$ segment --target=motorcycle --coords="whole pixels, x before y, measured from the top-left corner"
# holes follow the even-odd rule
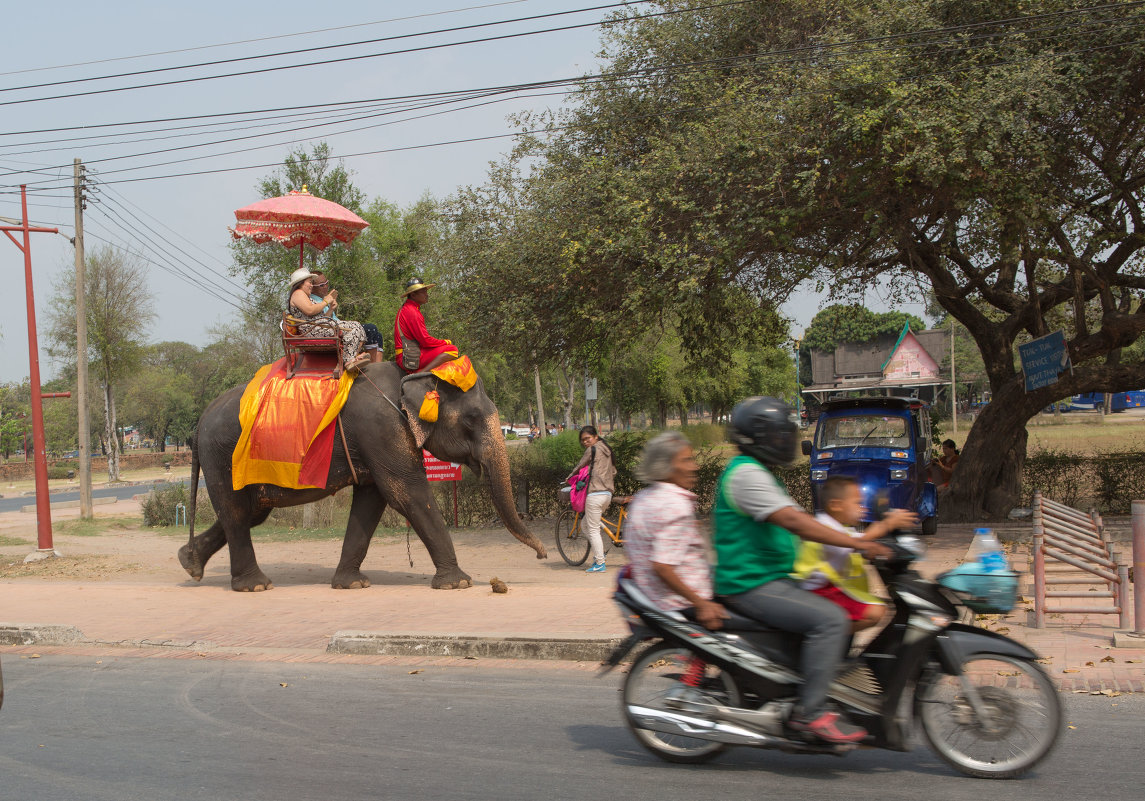
[[[657,609],[623,570],[614,597],[627,615],[632,634],[609,656],[602,674],[614,668],[643,641],[652,640],[635,658],[623,683],[622,705],[625,721],[641,745],[663,760],[691,763],[706,761],[733,744],[798,753],[843,755],[861,745],[897,751],[909,751],[913,720],[918,721],[931,748],[947,763],[964,774],[982,778],[1015,778],[1029,771],[1052,751],[1061,728],[1062,712],[1058,693],[1029,648],[1000,634],[972,625],[973,613],[1013,607],[1018,581],[1012,572],[967,584],[965,571],[956,570],[929,581],[911,567],[923,548],[913,536],[897,535],[882,539],[893,555],[874,564],[893,601],[894,616],[856,657],[844,661],[828,692],[831,703],[851,721],[869,732],[861,744],[832,745],[786,726],[798,696],[800,636],[774,629],[738,614],[725,603],[731,616],[720,631],[711,631],[680,613]]]

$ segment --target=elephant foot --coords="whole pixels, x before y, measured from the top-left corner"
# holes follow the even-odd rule
[[[371,581],[366,575],[357,570],[337,571],[331,582],[332,588],[341,590],[346,589],[364,589],[371,586]]]
[[[233,576],[231,582],[232,590],[239,592],[259,592],[271,589],[273,588],[273,583],[260,569],[251,575]]]
[[[440,571],[435,575],[431,583],[432,589],[462,589],[471,587],[473,582],[470,576],[457,568],[450,570]]]
[[[193,551],[187,543],[178,550],[178,559],[180,564],[191,577],[197,581],[201,581],[204,574],[204,565],[200,555],[197,549]]]

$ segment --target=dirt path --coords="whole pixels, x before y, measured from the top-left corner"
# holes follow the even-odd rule
[[[0,580],[23,580],[111,581],[126,583],[184,582],[188,577],[177,561],[177,551],[185,541],[186,529],[144,529],[139,502],[124,501],[95,507],[96,523],[79,524],[77,509],[53,509],[53,546],[64,556],[25,564],[23,559],[37,548],[36,519],[34,513],[0,512]],[[452,533],[460,565],[480,584],[494,577],[522,583],[579,584],[586,580],[582,570],[566,566],[554,548],[552,520],[537,520],[528,524],[549,550],[548,560],[537,560],[531,550],[514,539],[504,528],[458,529]],[[289,584],[322,584],[329,581],[340,555],[341,541],[339,537],[297,541],[261,541],[256,528],[255,547],[261,566],[278,586]],[[433,573],[433,565],[417,536],[410,531],[409,542],[404,534],[377,534],[362,569],[377,583],[425,583]],[[224,548],[208,564],[203,583],[224,585],[229,582],[229,559]],[[623,564],[623,551],[614,549],[609,555],[610,564]]]

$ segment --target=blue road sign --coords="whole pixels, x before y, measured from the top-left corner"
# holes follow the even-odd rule
[[[1055,332],[1019,346],[1019,354],[1025,379],[1025,390],[1029,392],[1056,383],[1061,373],[1072,369],[1063,331]]]

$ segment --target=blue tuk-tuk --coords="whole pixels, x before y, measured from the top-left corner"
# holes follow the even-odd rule
[[[810,456],[810,473],[812,496],[816,511],[821,511],[818,488],[832,475],[847,475],[858,482],[867,512],[866,523],[876,519],[878,507],[882,505],[916,511],[924,534],[934,534],[937,526],[937,492],[930,475],[931,439],[929,406],[915,398],[866,397],[833,399],[824,403],[817,421],[814,439],[802,441],[803,453]]]

